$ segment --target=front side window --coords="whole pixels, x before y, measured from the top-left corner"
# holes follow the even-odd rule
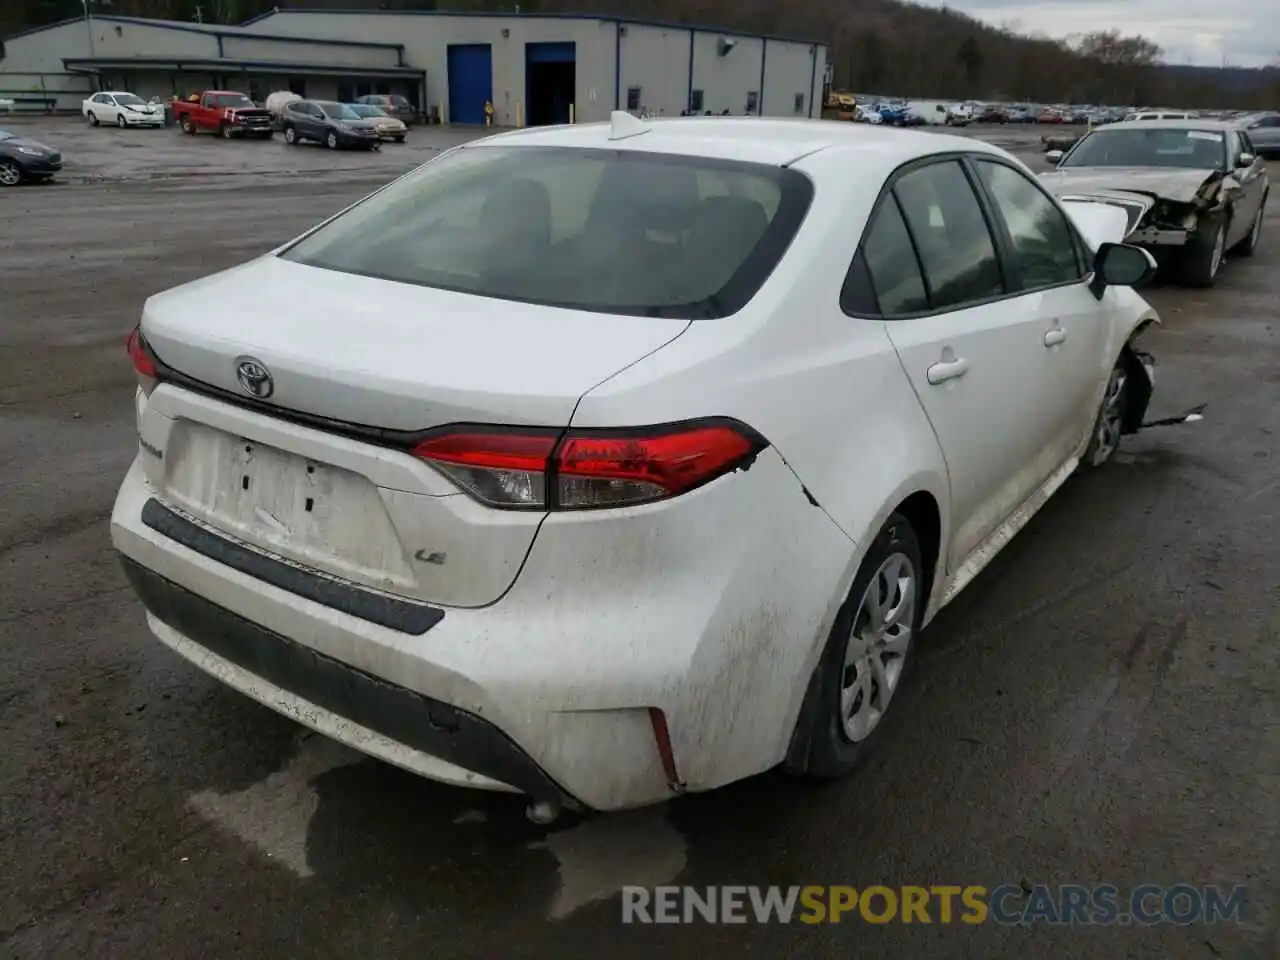
[[[1012,244],[1012,259],[1024,290],[1078,281],[1083,275],[1073,231],[1064,214],[1037,185],[1021,173],[1008,166],[987,160],[976,160],[975,165],[1008,231]]]
[[[469,147],[443,156],[373,196],[282,253],[284,258],[316,267],[484,296],[607,313],[698,318],[729,315],[741,308],[765,282],[798,229],[812,198],[812,184],[802,173],[778,167],[631,151],[509,146]]]
[[[1221,170],[1226,168],[1226,140],[1223,131],[1156,127],[1151,129],[1101,130],[1086,135],[1063,159],[1058,167],[1160,167]]]
[[[952,308],[1000,295],[1005,290],[994,243],[977,197],[959,161],[945,161],[912,170],[899,178],[893,188],[920,257],[931,307],[937,309]]]

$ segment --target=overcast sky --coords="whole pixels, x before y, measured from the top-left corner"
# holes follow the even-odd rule
[[[1004,24],[1024,33],[1039,32],[1056,37],[1067,37],[1097,30],[1117,29],[1126,34],[1141,34],[1161,45],[1166,62],[1221,66],[1224,54],[1229,64],[1237,66],[1262,66],[1280,60],[1280,9],[1275,0],[1076,0],[958,0],[917,0],[927,5],[947,6],[998,26]]]

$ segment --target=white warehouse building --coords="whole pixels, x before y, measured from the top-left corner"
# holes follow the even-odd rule
[[[128,89],[144,97],[184,95],[206,88],[239,90],[259,102],[275,89],[289,89],[311,98],[349,100],[366,93],[400,93],[425,112],[435,111],[448,123],[484,123],[487,103],[492,103],[496,125],[515,126],[605,119],[614,108],[672,116],[682,113],[819,117],[828,51],[820,42],[670,24],[577,15],[277,9],[236,27],[99,15],[63,22],[7,38],[0,49],[0,96],[28,109],[74,110],[93,89]]]

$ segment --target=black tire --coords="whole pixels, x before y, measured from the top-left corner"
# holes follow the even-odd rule
[[[1264,195],[1254,220],[1250,227],[1250,231],[1232,250],[1233,254],[1243,257],[1249,257],[1253,256],[1259,244],[1262,225],[1265,214],[1265,208],[1269,192]]]
[[[300,144],[300,139],[294,126],[289,125],[284,128],[284,135],[286,143],[292,146],[296,146]]]
[[[99,126],[100,121],[94,111],[89,111],[87,116],[89,121],[90,125],[95,127]]]
[[[222,138],[230,140],[235,135],[230,124],[224,123],[219,125],[219,133]]]
[[[184,117],[181,121],[181,129],[185,134],[193,136],[198,132],[192,120],[188,117]]]
[[[784,766],[789,773],[822,779],[843,777],[855,769],[869,754],[884,730],[884,720],[909,671],[916,638],[928,599],[921,550],[914,529],[905,517],[892,513],[868,549],[846,599],[837,616],[820,659],[808,686]],[[914,593],[908,618],[910,631],[900,658],[897,680],[883,715],[869,732],[855,742],[846,732],[841,695],[850,669],[845,665],[846,653],[856,622],[861,620],[864,601],[873,582],[890,558],[904,558],[910,567]]]
[[[1116,362],[1111,373],[1093,425],[1088,445],[1080,461],[1081,468],[1089,469],[1100,468],[1113,457],[1121,442],[1131,394],[1130,385],[1131,372],[1123,357]]]
[[[1204,289],[1210,288],[1215,285],[1225,253],[1225,238],[1228,227],[1227,218],[1215,218],[1201,225],[1182,251],[1179,267],[1179,278],[1185,286]]]
[[[125,120],[122,114],[117,114],[117,126],[121,129],[125,129],[127,125]]]
[[[24,174],[18,164],[10,160],[0,159],[0,188],[5,187],[16,186],[20,184],[24,178]]]

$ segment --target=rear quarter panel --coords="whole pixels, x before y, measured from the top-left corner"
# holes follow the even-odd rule
[[[839,307],[839,292],[873,201],[892,164],[852,177],[847,159],[834,150],[805,159],[803,167],[819,185],[812,208],[787,254],[751,304],[732,317],[697,321],[679,339],[599,385],[583,397],[573,419],[574,426],[623,426],[717,415],[738,418],[763,434],[794,473],[797,482],[856,545],[850,552],[833,605],[841,604],[865,549],[894,508],[913,492],[926,491],[937,501],[942,521],[942,543],[947,543],[948,487],[942,453],[881,321],[848,317]],[[939,569],[934,594],[943,576]]]

